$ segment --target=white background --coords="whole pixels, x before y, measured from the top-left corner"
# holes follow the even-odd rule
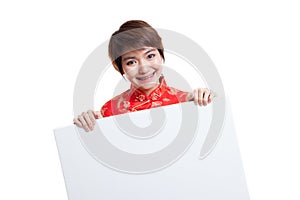
[[[299,160],[300,144],[299,130],[300,97],[298,88],[299,84],[300,50],[300,7],[296,1],[287,0],[277,1],[258,0],[246,1],[241,0],[219,1],[179,1],[104,1],[34,1],[30,1],[1,1],[0,6],[0,67],[1,106],[0,171],[0,199],[38,199],[67,199],[60,163],[52,129],[71,124],[73,117],[73,91],[76,78],[82,64],[89,54],[115,31],[121,23],[131,19],[143,19],[155,27],[169,29],[182,33],[202,46],[216,65],[224,83],[226,94],[230,97],[235,125],[251,199],[256,200],[276,199],[300,200],[300,164]]]

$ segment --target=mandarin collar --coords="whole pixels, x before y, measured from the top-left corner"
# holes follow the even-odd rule
[[[130,101],[134,101],[139,102],[150,100],[155,100],[159,99],[167,88],[167,85],[165,79],[163,75],[161,75],[159,79],[160,84],[147,96],[144,92],[136,88],[131,84],[130,91]]]

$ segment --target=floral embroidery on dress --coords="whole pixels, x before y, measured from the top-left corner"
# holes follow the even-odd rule
[[[124,101],[124,107],[127,108],[130,106],[130,102],[128,101]]]
[[[141,94],[139,95],[135,98],[139,101],[144,101],[146,97],[144,96],[146,95]]]
[[[169,94],[174,95],[176,94],[176,90],[174,88],[170,88],[170,90],[168,92]]]
[[[123,100],[125,101],[121,102],[120,107],[124,109],[122,110],[128,110],[130,106],[130,102],[128,101]]]
[[[102,116],[105,117],[115,115],[147,109],[155,107],[164,106],[188,101],[187,97],[189,93],[167,86],[166,82],[163,76],[160,79],[160,85],[152,92],[148,96],[142,91],[138,89],[131,85],[130,89],[118,95],[104,104],[101,109]]]
[[[158,91],[156,92],[154,92],[151,96],[152,101],[153,100],[157,100],[161,97],[161,93]]]
[[[152,102],[151,108],[152,107],[158,107],[162,105],[162,102],[160,101],[156,101]]]

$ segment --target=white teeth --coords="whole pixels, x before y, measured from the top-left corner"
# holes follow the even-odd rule
[[[141,78],[137,77],[138,80],[145,80],[153,76],[155,72],[150,75],[146,77]]]

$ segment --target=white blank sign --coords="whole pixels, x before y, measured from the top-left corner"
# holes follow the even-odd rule
[[[230,108],[226,107],[226,119],[217,142],[212,148],[211,153],[203,159],[199,159],[199,155],[206,138],[212,117],[212,106],[200,107],[190,103],[179,104],[110,117],[97,120],[97,125],[94,131],[88,133],[74,125],[54,130],[69,200],[191,200],[248,200],[249,197],[235,134]],[[167,159],[168,155],[173,156],[171,152],[163,155],[164,150],[171,147],[174,142],[178,139],[177,135],[184,125],[182,124],[197,117],[197,125],[194,136],[187,146],[177,157],[164,163],[163,159]],[[191,109],[196,110],[197,116],[190,115],[187,121],[181,118],[184,111]],[[162,126],[159,130],[149,129],[150,125],[162,121]],[[127,123],[130,118],[130,127],[135,125],[136,129],[128,129],[123,123]],[[107,149],[108,142],[113,147],[116,153]],[[163,111],[163,119],[154,119],[161,115]],[[97,139],[107,141],[103,143]],[[175,151],[182,148],[178,146]],[[127,155],[133,155],[127,159]],[[141,138],[139,134],[136,130],[140,131]]]

